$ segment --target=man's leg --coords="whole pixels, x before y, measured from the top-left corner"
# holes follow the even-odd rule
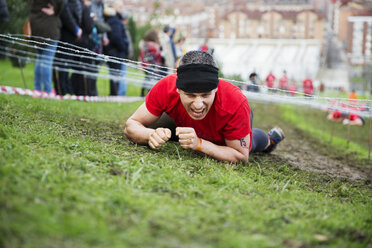
[[[253,128],[252,131],[252,144],[250,153],[251,152],[262,152],[269,153],[275,149],[278,143],[280,143],[284,138],[285,137],[283,132],[279,127],[275,127],[267,134],[262,130],[261,129]]]
[[[253,128],[252,131],[252,138],[251,153],[254,152],[263,152],[270,144],[270,142],[267,134],[262,130],[257,128]]]

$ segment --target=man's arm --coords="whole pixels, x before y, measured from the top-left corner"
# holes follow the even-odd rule
[[[201,144],[193,128],[182,127],[178,127],[175,134],[179,136],[179,141],[182,148],[188,149],[197,150],[198,144],[200,148],[199,151],[204,153],[218,160],[224,161],[235,162],[243,161],[244,162],[248,162],[249,154],[250,138],[250,134],[239,140],[225,140],[227,146],[220,146],[206,140],[201,140]]]
[[[157,128],[156,130],[151,128],[146,127],[156,122],[160,117],[152,114],[147,110],[145,103],[143,103],[130,118],[126,122],[124,130],[124,134],[132,141],[139,144],[148,144],[151,148],[156,149],[162,145],[171,137],[171,133],[170,129],[166,128]]]
[[[226,140],[226,146],[218,146],[211,142],[203,140],[202,143],[201,149],[200,151],[214,158],[222,161],[237,162],[241,161],[244,162],[248,162],[249,156],[249,146],[250,140],[249,135],[244,138],[239,140]],[[244,141],[243,144],[245,146],[242,146],[242,141]]]

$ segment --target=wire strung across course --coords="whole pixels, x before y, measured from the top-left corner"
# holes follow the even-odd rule
[[[125,80],[130,84],[137,86],[144,86],[150,89],[158,80],[164,76],[160,72],[166,70],[174,73],[175,69],[157,65],[148,64],[136,61],[99,54],[84,48],[68,43],[60,41],[54,41],[58,43],[52,67],[58,71],[64,71],[84,75],[88,77],[108,79],[119,81]],[[367,107],[365,111],[361,111],[354,107],[358,104],[371,105],[372,100],[362,99],[357,99],[351,104],[347,98],[342,98],[322,97],[314,95],[308,95],[298,91],[292,91],[280,89],[274,89],[277,93],[272,93],[269,88],[263,85],[257,85],[261,91],[257,93],[243,90],[243,93],[251,100],[266,102],[285,104],[293,104],[299,106],[307,106],[316,109],[324,110],[340,111],[348,113],[352,112],[367,118],[372,118],[372,110]],[[48,46],[54,46],[49,44],[53,40],[41,37],[31,37],[20,34],[0,34],[0,40],[3,45],[0,44],[0,54],[28,63],[35,62],[38,55],[35,49],[49,51]],[[107,63],[118,63],[137,70],[139,72],[129,71],[123,76],[120,69],[111,69],[100,65],[104,62]],[[246,85],[253,85],[249,82],[232,80],[233,79],[223,79],[239,86]],[[15,90],[8,88],[7,93],[15,92],[22,92],[21,88],[14,88]],[[147,72],[147,78],[151,81],[144,84],[143,72]],[[329,105],[335,100],[344,104]],[[110,99],[105,97],[93,101],[102,101]],[[70,58],[61,58],[57,55],[64,55]],[[24,90],[24,95],[29,95],[29,91]],[[81,61],[82,58],[92,62]],[[114,96],[110,101],[116,101]],[[6,93],[3,89],[0,93]],[[291,96],[288,94],[295,94]]]

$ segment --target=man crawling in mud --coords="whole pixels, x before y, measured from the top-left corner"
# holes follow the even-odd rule
[[[250,152],[271,152],[284,137],[283,131],[276,126],[267,134],[260,129],[252,128],[253,114],[249,106],[248,101],[239,88],[228,82],[218,78],[218,70],[217,65],[212,55],[203,51],[190,51],[181,58],[177,73],[165,77],[155,84],[147,96],[146,100],[126,122],[124,133],[129,139],[138,144],[147,144],[153,149],[158,149],[169,140],[177,140],[182,148],[198,151],[221,161],[237,162],[239,161],[248,162]]]

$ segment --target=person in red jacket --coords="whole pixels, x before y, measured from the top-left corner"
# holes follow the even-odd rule
[[[266,84],[269,89],[273,88],[274,87],[274,83],[276,78],[272,73],[270,70],[270,73],[267,75],[266,80]]]
[[[170,139],[177,139],[182,148],[197,151],[222,161],[236,162],[240,161],[247,162],[250,152],[271,152],[284,138],[284,133],[279,127],[275,127],[267,135],[262,129],[252,128],[252,120],[253,116],[246,97],[238,87],[224,80],[218,78],[218,70],[217,65],[212,55],[203,51],[190,51],[181,58],[176,74],[172,74],[163,78],[157,82],[148,94],[146,100],[126,122],[124,132],[129,139],[138,144],[146,144],[153,149],[158,149]]]
[[[139,54],[141,62],[145,72],[145,81],[142,87],[141,92],[141,96],[146,96],[145,92],[148,92],[151,88],[154,82],[160,78],[160,70],[158,66],[162,66],[162,57],[161,53],[160,42],[157,31],[154,29],[150,29],[145,35],[142,41],[141,40],[139,46],[140,50],[140,54]]]
[[[288,88],[288,79],[285,69],[283,72],[283,76],[280,78],[279,83],[279,88],[282,90],[286,91]]]
[[[297,91],[297,86],[296,82],[292,81],[288,88],[290,95],[295,96]]]
[[[309,96],[313,95],[314,91],[313,90],[313,82],[310,78],[306,78],[303,82],[303,91],[305,95],[305,96]]]

